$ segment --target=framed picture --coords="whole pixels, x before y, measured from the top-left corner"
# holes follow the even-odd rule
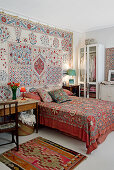
[[[109,70],[108,79],[108,81],[114,81],[114,70]]]
[[[74,79],[69,79],[69,85],[74,85]]]

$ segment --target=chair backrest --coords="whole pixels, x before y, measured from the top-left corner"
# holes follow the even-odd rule
[[[0,103],[0,127],[1,127],[5,127],[1,125],[9,125],[9,129],[11,128],[11,124],[12,126],[14,122],[15,124],[16,125],[12,127],[14,128],[18,128],[18,102],[16,101],[11,101],[7,102],[4,102]],[[3,129],[1,128],[0,131],[8,131],[8,127],[7,129],[3,128]]]

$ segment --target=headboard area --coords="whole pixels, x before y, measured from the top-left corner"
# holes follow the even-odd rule
[[[26,87],[35,87],[49,85],[56,85],[62,83],[62,71],[65,67],[66,64],[72,67],[72,51],[73,43],[72,45],[73,39],[73,33],[51,27],[37,23],[17,17],[1,12],[0,15],[0,84],[4,85],[9,81],[19,82],[21,86],[23,85]]]
[[[106,48],[106,52],[105,65],[105,80],[107,81],[108,80],[108,76],[109,70],[114,70],[114,47],[112,48]]]

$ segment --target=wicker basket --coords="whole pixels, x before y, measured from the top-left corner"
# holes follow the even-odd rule
[[[20,120],[19,123],[20,127],[18,129],[18,135],[20,136],[24,136],[32,134],[34,131],[34,126],[30,126],[26,124],[23,124]]]

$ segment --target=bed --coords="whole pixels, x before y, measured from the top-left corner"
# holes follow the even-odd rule
[[[90,99],[84,98],[82,98],[74,96],[70,96],[71,101],[64,102],[59,104],[54,102],[39,102],[39,106],[40,124],[53,128],[57,129],[70,135],[76,137],[85,142],[86,142],[87,154],[89,154],[98,147],[98,144],[103,142],[109,133],[113,131],[114,129],[114,102],[111,102],[105,101],[89,98]]]

